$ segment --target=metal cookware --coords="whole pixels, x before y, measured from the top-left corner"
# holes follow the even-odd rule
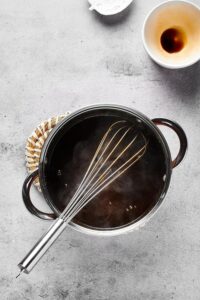
[[[126,107],[115,105],[97,105],[81,109],[69,115],[54,128],[44,144],[40,160],[39,168],[25,179],[23,186],[23,198],[26,208],[34,215],[45,220],[53,220],[57,218],[65,208],[65,203],[60,202],[60,199],[67,196],[71,178],[81,172],[79,160],[75,162],[78,170],[71,168],[74,161],[74,154],[77,150],[77,143],[80,147],[79,141],[82,141],[81,147],[86,147],[84,143],[89,137],[93,138],[94,132],[98,133],[98,124],[108,123],[114,120],[119,120],[124,119],[143,129],[150,140],[148,152],[138,165],[135,175],[128,174],[129,178],[123,183],[120,191],[115,191],[116,199],[118,194],[125,197],[131,197],[131,193],[127,194],[130,185],[136,190],[137,188],[138,202],[135,206],[135,214],[130,214],[123,222],[118,218],[121,208],[117,210],[113,214],[113,220],[112,227],[99,208],[95,218],[87,219],[87,216],[96,210],[94,206],[88,207],[81,215],[74,219],[69,223],[71,227],[85,233],[104,236],[110,236],[125,233],[146,223],[150,218],[159,208],[167,192],[171,178],[172,170],[181,162],[185,155],[187,147],[187,138],[182,128],[175,122],[167,119],[159,118],[151,120],[139,112]],[[52,210],[52,213],[45,213],[36,208],[32,202],[30,196],[30,189],[33,182],[38,175],[39,177],[41,188],[44,198]],[[165,138],[158,127],[160,125],[167,126],[173,130],[177,135],[180,141],[180,148],[176,158],[172,160],[169,148]],[[143,198],[147,199],[146,206],[142,206]],[[100,203],[104,197],[103,194],[96,202]],[[67,166],[65,170],[61,170],[63,165]],[[66,176],[64,176],[65,183],[62,176],[63,171]],[[71,175],[67,170],[72,170]],[[120,189],[117,185],[116,189]]]

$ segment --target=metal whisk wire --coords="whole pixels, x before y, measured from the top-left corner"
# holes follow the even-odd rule
[[[141,132],[135,130],[130,124],[123,120],[114,123],[110,126],[104,135],[99,144],[81,182],[74,195],[64,210],[44,235],[40,239],[19,264],[20,272],[29,273],[66,227],[69,222],[78,214],[80,210],[84,207],[96,196],[109,185],[117,179],[139,160],[145,153],[147,148],[148,142],[145,137]],[[131,152],[131,148],[133,148],[134,152]]]
[[[126,121],[118,121],[111,125],[107,131],[104,135],[94,155],[86,172],[78,188],[73,197],[68,204],[68,208],[70,205],[70,203],[73,203],[75,197],[76,197],[84,183],[87,182],[88,182],[89,179],[94,172],[95,168],[100,161],[104,153],[108,147],[119,131],[123,129],[125,127],[123,127],[116,131],[112,138],[111,138],[109,142],[102,153],[101,152],[101,156],[98,159],[93,168],[93,170],[91,170],[92,167],[107,137],[109,133],[114,125]],[[89,173],[90,169],[91,171],[89,175]]]
[[[103,137],[84,176],[76,192],[62,214],[63,219],[68,222],[88,203],[104,189],[115,180],[120,176],[141,158],[144,154],[146,150],[147,142],[144,136],[141,135],[144,143],[142,147],[135,153],[124,163],[114,171],[111,171],[117,162],[121,157],[135,142],[139,135],[137,134],[133,137],[129,143],[122,149],[115,159],[112,159],[108,167],[99,175],[100,172],[112,156],[112,155],[122,142],[130,131],[134,129],[130,126],[123,126],[118,129],[112,134],[111,138],[109,138],[109,133],[112,132],[113,128],[120,123],[124,123],[126,121],[120,121],[111,125]],[[112,144],[121,132],[121,134],[116,142],[112,148]],[[108,155],[105,153],[109,151]],[[99,176],[97,179],[97,174]],[[122,130],[125,129],[125,132]]]

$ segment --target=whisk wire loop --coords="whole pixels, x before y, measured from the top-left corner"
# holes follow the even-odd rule
[[[82,195],[90,184],[93,179],[99,172],[109,158],[112,153],[106,158],[108,159],[102,159],[104,154],[114,139],[121,130],[125,128],[125,126],[118,129],[107,143],[101,154],[100,154],[98,158],[98,155],[106,142],[106,139],[111,131],[115,125],[123,122],[124,123],[126,121],[120,121],[116,122],[110,126],[100,142],[99,146],[98,146],[96,151],[88,168],[77,190],[72,198],[68,204],[68,208],[69,208],[74,204],[76,199]],[[95,170],[97,169],[100,164],[100,167],[96,173],[94,175]],[[125,133],[117,144],[119,144],[126,133]],[[94,176],[91,178],[92,174]],[[82,188],[83,186],[84,184],[84,188]]]
[[[69,221],[88,203],[103,190],[110,184],[120,176],[134,164],[143,156],[146,151],[147,143],[146,139],[142,133],[140,134],[137,133],[126,146],[122,148],[118,154],[111,160],[112,156],[119,147],[121,143],[127,135],[133,128],[132,126],[127,128],[127,126],[121,127],[114,132],[109,139],[109,134],[112,130],[115,125],[121,122],[116,122],[109,127],[99,144],[90,164],[76,192],[61,215],[62,218]],[[122,164],[114,171],[111,170],[116,164],[119,160],[135,142],[139,136],[143,136],[142,137],[143,146],[128,159]],[[114,142],[116,137],[118,137],[118,139],[112,147],[112,142]],[[112,162],[106,166],[106,163],[109,163],[109,159]],[[100,170],[103,170],[101,174],[99,176]],[[105,165],[105,170],[102,169]],[[121,133],[120,137],[117,136]],[[122,130],[125,129],[125,132]]]
[[[77,205],[73,211],[68,213],[67,214],[65,217],[70,220],[72,220],[74,216],[76,216],[80,210],[84,207],[96,196],[103,190],[120,176],[124,173],[142,157],[146,151],[146,146],[148,145],[144,145],[140,150],[125,163],[107,178],[104,182],[99,185],[88,195],[79,201],[78,201]],[[135,156],[138,155],[137,157]]]

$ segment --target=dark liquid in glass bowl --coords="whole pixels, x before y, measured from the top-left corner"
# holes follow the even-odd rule
[[[126,225],[137,220],[149,212],[158,200],[162,192],[164,185],[164,179],[166,172],[165,158],[161,144],[148,127],[142,122],[138,122],[134,117],[131,123],[137,130],[142,132],[149,142],[146,152],[142,158],[124,174],[92,200],[89,204],[83,208],[72,221],[80,225],[99,229],[114,228]],[[100,141],[110,125],[114,122],[122,118],[114,116],[94,116],[79,122],[75,125],[60,138],[47,161],[48,161],[45,172],[49,194],[54,205],[59,211],[63,211],[78,187],[86,171]]]

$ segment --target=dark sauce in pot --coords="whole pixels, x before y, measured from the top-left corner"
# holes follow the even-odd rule
[[[149,141],[146,153],[140,160],[125,173],[97,196],[79,212],[73,221],[81,225],[86,226],[100,228],[113,228],[125,225],[133,222],[140,218],[149,212],[158,200],[163,190],[166,171],[165,157],[163,151],[162,146],[157,138],[149,127],[133,118],[133,126],[137,127],[145,136]],[[57,143],[47,161],[47,165],[45,170],[46,182],[51,200],[56,208],[60,211],[64,209],[76,190],[91,160],[102,137],[110,125],[117,120],[122,120],[118,117],[102,116],[97,116],[82,120],[65,132]]]

